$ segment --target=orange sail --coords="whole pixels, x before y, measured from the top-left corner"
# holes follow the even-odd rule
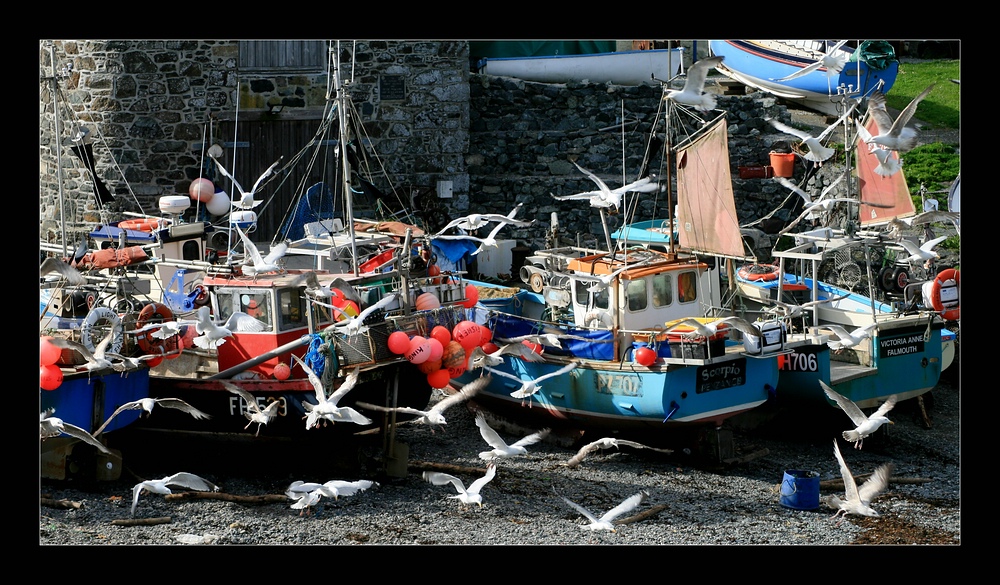
[[[910,195],[902,169],[888,177],[877,174],[874,169],[880,164],[878,158],[870,152],[869,146],[859,136],[857,140],[856,157],[856,171],[858,179],[861,200],[859,220],[862,226],[885,223],[894,218],[903,218],[915,215],[916,211]],[[865,127],[872,136],[879,134],[875,120],[868,116],[864,123]],[[864,203],[869,202],[891,207],[875,207]],[[889,155],[898,161],[898,153],[894,151]]]

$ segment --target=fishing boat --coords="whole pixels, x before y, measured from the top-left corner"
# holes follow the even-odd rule
[[[773,250],[774,264],[745,264],[733,275],[745,310],[751,314],[773,313],[778,305],[808,307],[799,315],[785,317],[791,340],[801,333],[829,335],[827,343],[801,345],[782,357],[778,403],[792,406],[827,405],[837,408],[817,383],[822,381],[863,408],[875,408],[894,393],[901,400],[919,397],[934,388],[955,357],[956,334],[949,328],[960,320],[960,276],[954,268],[939,271],[907,260],[909,253],[899,244],[900,238],[917,238],[885,229],[902,219],[914,217],[915,209],[901,168],[889,176],[876,171],[881,162],[856,133],[851,151],[855,165],[845,165],[848,181],[856,181],[861,201],[848,205],[839,222],[818,216],[820,224],[804,231],[789,233],[795,244],[785,250]],[[840,347],[832,326],[851,332],[872,326],[870,336],[849,347]],[[875,121],[866,119],[863,123],[871,132]]]
[[[466,372],[457,382],[464,383],[491,372],[492,381],[479,391],[474,400],[507,420],[603,433],[634,434],[662,442],[718,430],[723,421],[764,404],[778,391],[779,356],[792,349],[778,321],[757,323],[762,336],[750,336],[717,321],[732,314],[725,305],[720,276],[730,261],[748,258],[736,218],[728,156],[726,114],[705,121],[693,116],[682,123],[690,134],[682,141],[670,138],[666,149],[677,161],[677,225],[683,225],[677,247],[667,238],[661,248],[610,239],[603,207],[598,209],[605,227],[606,249],[558,245],[559,238],[550,238],[549,246],[528,257],[519,275],[529,288],[506,296],[481,282],[475,318],[492,332],[492,343],[500,347],[517,340],[536,344],[539,357],[503,354],[504,360],[490,370]],[[718,326],[714,334],[698,338],[683,320]],[[521,391],[524,381],[545,379],[532,394]],[[662,185],[669,185],[674,167],[669,163]],[[682,115],[668,111],[667,120]]]
[[[826,115],[838,115],[839,96],[846,95],[860,99],[869,95],[878,88],[884,94],[890,90],[898,74],[899,64],[892,45],[885,41],[865,41],[858,43],[850,41],[808,40],[709,40],[710,54],[726,57],[717,67],[719,72],[745,85],[802,105]],[[839,72],[825,65],[815,66],[825,60],[838,62],[842,67]]]
[[[573,82],[610,83],[618,85],[635,85],[674,78],[681,72],[684,50],[679,47],[668,49],[635,50],[581,54],[534,55],[515,57],[484,57],[477,62],[477,71],[483,74],[512,77],[528,81],[548,83],[562,83]]]

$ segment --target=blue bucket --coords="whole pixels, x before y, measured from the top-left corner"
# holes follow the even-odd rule
[[[820,481],[818,472],[798,470],[785,470],[780,489],[780,504],[786,507],[801,510],[813,510],[819,508]]]

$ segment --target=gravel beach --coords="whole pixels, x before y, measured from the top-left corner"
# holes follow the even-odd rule
[[[178,439],[170,447],[148,443],[124,447],[124,470],[119,480],[81,485],[42,479],[39,524],[39,545],[284,545],[289,544],[387,545],[590,544],[639,545],[807,545],[886,544],[960,545],[961,541],[960,468],[960,389],[957,371],[947,371],[936,388],[924,397],[924,411],[915,398],[898,404],[889,416],[895,423],[865,440],[861,451],[840,440],[842,454],[855,475],[867,474],[886,461],[896,465],[889,488],[872,503],[881,518],[850,516],[838,524],[824,503],[816,511],[782,507],[778,489],[786,469],[818,471],[821,481],[821,498],[843,492],[840,476],[833,452],[832,440],[850,425],[841,411],[774,414],[752,424],[737,416],[722,427],[732,433],[735,455],[728,463],[675,450],[672,454],[626,447],[593,452],[575,469],[563,465],[582,444],[601,437],[586,435],[575,442],[560,433],[528,448],[528,455],[499,460],[495,478],[482,489],[483,507],[462,505],[451,485],[435,486],[422,479],[423,469],[450,472],[468,485],[486,470],[478,454],[487,447],[474,423],[474,401],[446,410],[447,426],[433,433],[427,426],[398,425],[397,440],[408,448],[406,477],[389,477],[384,473],[382,439],[378,434],[339,450],[328,445],[246,440]],[[179,471],[196,473],[220,486],[221,499],[198,499],[177,495],[142,494],[134,517],[159,524],[123,526],[114,523],[130,519],[133,486],[141,480],[165,477]],[[378,485],[351,496],[322,500],[311,515],[301,515],[282,494],[293,480],[323,482],[333,479],[378,479]],[[641,490],[649,494],[637,509],[618,518],[617,532],[585,530],[586,519],[558,497],[563,495],[599,516]],[[497,428],[509,443],[520,437]]]

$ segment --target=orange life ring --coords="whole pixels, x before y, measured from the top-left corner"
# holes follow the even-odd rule
[[[932,307],[941,314],[944,319],[948,321],[960,320],[960,271],[953,268],[949,268],[941,271],[935,278],[932,285],[930,298]]]
[[[738,270],[738,275],[745,280],[754,281],[771,281],[778,278],[780,270],[779,266],[768,264],[752,264],[745,265]]]
[[[162,323],[173,319],[172,311],[165,304],[153,302],[143,307],[136,319],[136,329],[140,329],[145,326],[152,323]],[[154,329],[140,333],[136,337],[137,344],[144,353],[164,353],[163,349],[164,341],[153,336]]]
[[[155,218],[136,218],[138,219],[124,220],[119,222],[117,226],[122,229],[133,230],[138,231],[151,232],[159,228],[161,219]]]

